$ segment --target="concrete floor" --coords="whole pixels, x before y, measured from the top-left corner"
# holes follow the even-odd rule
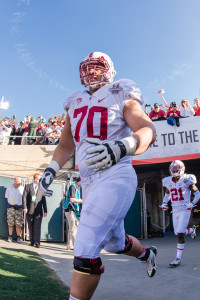
[[[146,247],[154,245],[158,248],[157,263],[157,273],[153,278],[149,278],[143,265],[136,259],[123,255],[118,255],[102,252],[101,258],[105,267],[105,273],[102,275],[100,283],[92,299],[97,300],[131,300],[183,300],[200,299],[200,294],[200,233],[194,241],[188,235],[186,238],[186,244],[181,265],[173,269],[169,268],[169,263],[175,258],[176,252],[176,236],[167,236],[158,238],[143,240],[140,242]],[[73,267],[73,255],[72,251],[66,251],[66,244],[48,243],[42,243],[41,248],[37,249],[29,246],[27,242],[20,244],[14,243],[10,244],[4,240],[0,240],[0,247],[34,250],[42,256],[49,265],[57,274],[65,284],[70,285]]]

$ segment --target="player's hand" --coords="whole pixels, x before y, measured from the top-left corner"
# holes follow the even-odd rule
[[[163,204],[159,207],[164,211],[165,211],[169,209],[168,204],[166,203],[161,203]]]
[[[126,155],[126,149],[124,145],[119,141],[112,141],[102,140],[95,138],[87,138],[86,141],[94,146],[89,148],[86,151],[87,154],[97,154],[90,158],[85,160],[85,164],[86,163],[89,170],[92,170],[96,172],[102,170],[110,168],[111,166],[116,164],[120,159],[121,158]],[[124,155],[122,153],[123,151]]]
[[[40,180],[40,188],[45,194],[45,195],[49,197],[53,195],[53,191],[48,189],[48,188],[52,182],[56,175],[56,173],[54,169],[48,167],[44,172]]]
[[[197,205],[195,205],[191,202],[187,204],[185,204],[186,208],[186,210],[191,210]]]

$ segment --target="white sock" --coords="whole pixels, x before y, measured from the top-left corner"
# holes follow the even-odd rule
[[[183,252],[185,244],[179,244],[178,242],[177,247],[177,258],[181,259]]]

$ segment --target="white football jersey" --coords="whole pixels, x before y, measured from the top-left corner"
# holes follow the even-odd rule
[[[172,176],[167,177],[162,180],[163,186],[167,188],[169,190],[170,194],[171,202],[173,209],[185,209],[185,204],[187,204],[190,202],[191,192],[189,188],[190,185],[196,184],[196,178],[194,175],[190,174],[185,174],[176,182],[174,181]]]
[[[143,99],[140,90],[134,81],[123,79],[102,87],[94,93],[91,96],[88,91],[80,91],[76,92],[66,99],[63,104],[66,111],[67,111],[70,118],[71,130],[76,147],[77,161],[81,177],[89,176],[95,173],[94,171],[88,169],[84,161],[92,155],[86,155],[86,149],[93,146],[84,140],[88,137],[91,138],[98,138],[102,140],[119,140],[130,135],[131,131],[124,119],[123,114],[123,109],[125,104],[133,99],[138,100],[142,105]],[[132,159],[131,155],[121,159],[119,163],[127,162],[131,163]],[[105,170],[99,172],[105,172]]]

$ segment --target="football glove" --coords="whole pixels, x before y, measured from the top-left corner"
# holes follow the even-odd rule
[[[48,188],[53,181],[53,180],[56,176],[56,174],[59,170],[60,168],[57,162],[55,161],[51,161],[50,165],[45,170],[40,180],[40,189],[46,194],[44,195],[49,197],[53,195],[53,191],[48,189]]]
[[[196,205],[195,206],[193,202],[189,202],[191,203],[185,204],[186,208],[186,210],[192,210],[192,207],[193,209]]]
[[[159,207],[164,211],[168,210],[168,208],[169,208],[167,203],[161,203],[163,204]]]
[[[102,170],[110,168],[111,166],[116,164],[122,158],[127,155],[134,155],[134,153],[137,147],[137,140],[132,136],[128,137],[118,141],[112,141],[102,140],[94,138],[86,138],[87,142],[94,145],[94,146],[87,149],[86,152],[88,154],[97,154],[90,158],[85,160],[85,163],[89,166],[87,166],[89,170],[92,170],[96,172]]]

